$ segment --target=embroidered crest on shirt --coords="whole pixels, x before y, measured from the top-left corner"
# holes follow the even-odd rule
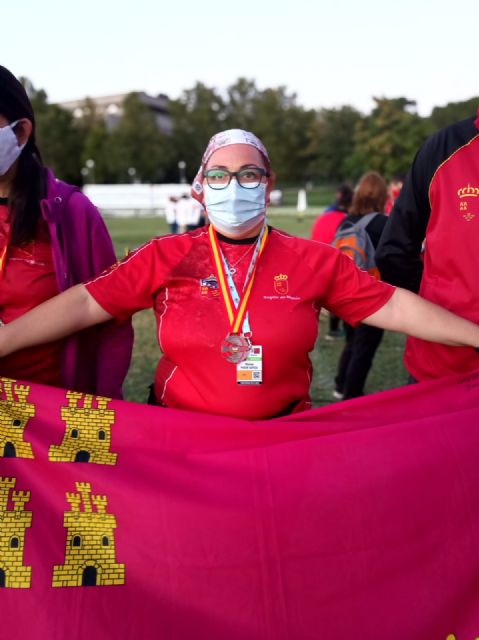
[[[200,295],[211,298],[219,296],[219,287],[217,278],[212,274],[208,277],[200,280]]]
[[[286,295],[288,292],[288,276],[285,274],[279,274],[274,277],[274,291],[280,295]]]
[[[470,209],[471,206],[477,205],[478,201],[473,199],[479,198],[479,187],[475,187],[468,184],[466,186],[462,187],[457,190],[457,195],[459,199],[459,211],[461,212],[464,219],[469,222],[473,220],[476,216],[476,213],[473,213]]]

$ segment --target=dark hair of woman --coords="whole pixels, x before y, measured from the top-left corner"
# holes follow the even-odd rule
[[[45,197],[45,172],[40,154],[35,144],[30,139],[19,157],[17,169],[8,200],[9,210],[13,220],[11,242],[13,246],[18,246],[33,239],[36,235],[38,222],[41,216],[40,200]]]
[[[337,205],[340,210],[348,211],[349,207],[351,206],[353,194],[353,190],[350,185],[344,183],[339,186],[337,190]]]
[[[41,216],[40,200],[45,197],[46,183],[46,174],[39,150],[35,141],[35,118],[31,102],[23,86],[11,72],[4,67],[0,66],[0,113],[11,123],[23,118],[28,118],[32,124],[32,133],[20,155],[8,198],[9,213],[12,218],[12,231],[11,244],[17,246],[33,239],[36,235],[38,222]]]
[[[363,215],[374,212],[382,213],[387,199],[387,187],[386,183],[380,174],[374,171],[370,171],[362,176],[354,193],[350,213],[358,215]]]

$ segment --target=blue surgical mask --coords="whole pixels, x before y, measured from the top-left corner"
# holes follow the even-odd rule
[[[19,146],[17,138],[13,130],[18,121],[15,122],[0,128],[0,176],[4,176],[17,159],[25,145],[26,144]]]
[[[226,188],[218,190],[205,185],[204,190],[205,207],[210,221],[218,232],[228,234],[243,234],[249,232],[265,218],[266,206],[266,184],[262,183],[254,189],[248,189],[241,186],[237,183],[236,179],[232,179],[230,183]]]

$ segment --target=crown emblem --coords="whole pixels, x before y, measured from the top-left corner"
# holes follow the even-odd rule
[[[286,281],[288,280],[288,276],[285,274],[279,274],[273,277],[276,282]]]
[[[457,194],[459,198],[472,197],[479,197],[479,187],[474,187],[469,184],[466,186],[458,189]]]

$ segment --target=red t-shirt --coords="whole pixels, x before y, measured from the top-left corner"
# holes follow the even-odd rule
[[[7,252],[7,257],[3,275],[0,280],[0,319],[5,323],[9,323],[44,301],[58,294],[58,290],[52,256],[50,239],[47,226],[42,220],[39,224],[36,239],[19,247],[9,245]],[[0,376],[57,386],[61,386],[61,362],[63,347],[63,340],[22,350],[0,359]],[[10,224],[8,207],[3,198],[0,202],[0,252],[8,241]]]
[[[315,241],[331,244],[337,229],[346,216],[346,213],[339,211],[332,211],[321,214],[316,220],[312,228],[311,239]]]
[[[120,263],[87,284],[88,291],[105,310],[118,319],[125,319],[138,310],[153,307],[157,319],[159,344],[164,354],[158,365],[154,385],[156,397],[167,406],[249,419],[271,418],[296,404],[296,410],[310,407],[309,392],[312,369],[308,354],[314,347],[318,331],[318,313],[323,305],[353,325],[375,312],[389,300],[395,289],[358,270],[350,259],[331,247],[291,236],[273,228],[259,262],[248,308],[253,343],[263,347],[263,384],[239,386],[236,381],[236,365],[225,361],[220,352],[220,345],[230,330],[224,304],[218,286],[206,227],[181,235],[156,238],[134,252]],[[222,243],[229,264],[236,262],[247,249],[244,243]],[[251,253],[238,262],[236,278],[244,278]]]

